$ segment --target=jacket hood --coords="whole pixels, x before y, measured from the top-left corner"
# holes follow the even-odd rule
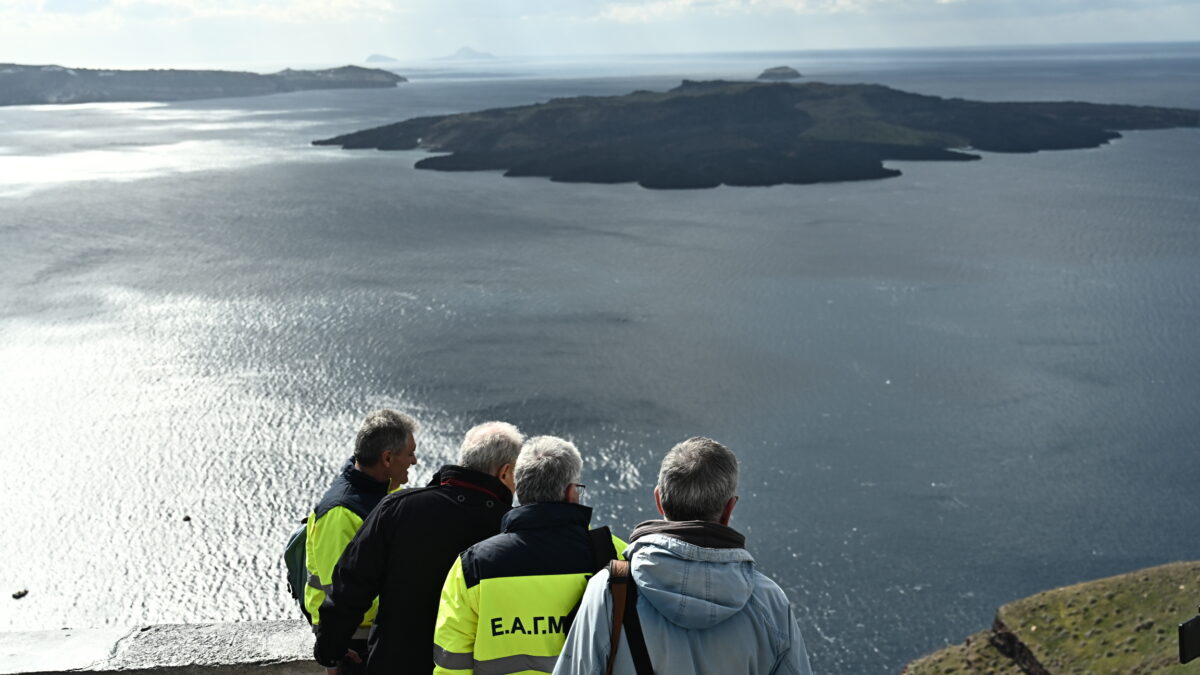
[[[755,585],[754,558],[743,548],[715,548],[700,546],[673,535],[670,527],[654,526],[655,531],[642,533],[640,525],[635,532],[635,540],[626,551],[626,556],[631,562],[631,573],[640,594],[668,621],[687,630],[702,630],[717,625],[741,611],[752,595]]]

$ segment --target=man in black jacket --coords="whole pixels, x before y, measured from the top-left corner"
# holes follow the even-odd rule
[[[321,619],[314,648],[315,660],[335,674],[338,661],[345,656],[352,634],[377,595],[380,603],[370,638],[366,675],[421,673],[427,675],[434,669],[430,652],[442,583],[459,552],[499,532],[502,516],[511,509],[514,465],[524,439],[513,425],[491,421],[468,430],[460,449],[459,465],[443,465],[426,487],[395,492],[382,500],[353,538],[335,567],[331,586],[320,609]]]

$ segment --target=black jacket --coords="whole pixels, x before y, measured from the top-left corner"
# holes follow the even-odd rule
[[[595,557],[588,531],[592,509],[581,505],[562,502],[547,502],[525,505],[514,509],[502,519],[502,533],[476,544],[462,554],[464,576],[468,589],[484,579],[505,577],[580,574],[590,575],[595,572]]]
[[[383,499],[350,542],[334,570],[332,586],[321,608],[314,655],[319,664],[331,667],[344,655],[352,634],[375,596],[379,596],[379,609],[369,638],[370,652],[366,670],[367,675],[418,673],[427,675],[433,670],[432,645],[441,587],[457,555],[475,543],[499,533],[501,519],[511,508],[512,492],[494,476],[447,464],[437,472],[427,487],[402,490]]]

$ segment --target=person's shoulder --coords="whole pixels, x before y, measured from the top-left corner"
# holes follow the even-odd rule
[[[794,615],[793,606],[785,592],[777,583],[755,568],[752,573],[754,577],[751,595],[743,611],[747,612],[753,623],[768,631],[777,647],[781,649],[786,645]]]
[[[508,532],[499,532],[478,541],[470,546],[466,551],[470,552],[474,555],[493,551],[506,549],[515,545],[516,541],[512,533]]]
[[[610,575],[606,566],[593,574],[588,581],[581,599],[581,605],[606,605],[610,597],[607,591]]]
[[[383,497],[379,504],[379,509],[397,510],[425,501],[434,496],[439,486],[431,486],[406,488],[395,491]]]
[[[791,607],[791,602],[784,590],[773,580],[755,567],[753,571],[754,585],[752,597],[770,613],[786,613]]]
[[[319,519],[334,507],[343,505],[347,498],[351,487],[340,472],[333,480],[316,505],[313,510],[315,516]]]
[[[471,545],[461,554],[464,568],[478,572],[481,567],[490,567],[511,559],[515,555],[527,554],[518,538],[509,532],[501,532],[485,538]]]

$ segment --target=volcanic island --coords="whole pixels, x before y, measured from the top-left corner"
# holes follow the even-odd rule
[[[234,71],[206,70],[106,70],[12,64],[0,64],[0,106],[18,105],[132,102],[161,102],[257,96],[311,90],[379,88],[393,88],[407,79],[387,70],[349,66],[320,70],[285,70],[270,74]]]
[[[971,161],[981,159],[974,151],[1014,153],[1099,147],[1120,136],[1120,131],[1200,126],[1200,110],[1069,102],[983,102],[910,93],[880,85],[811,83],[801,84],[687,80],[667,92],[637,91],[623,96],[562,98],[532,105],[418,118],[313,142],[350,149],[425,150],[439,154],[418,160],[416,168],[446,171],[501,170],[507,176],[537,176],[561,182],[618,183],[633,182],[650,189],[710,188],[718,186],[762,186],[879,179],[901,175],[899,170],[883,166],[887,160]]]

